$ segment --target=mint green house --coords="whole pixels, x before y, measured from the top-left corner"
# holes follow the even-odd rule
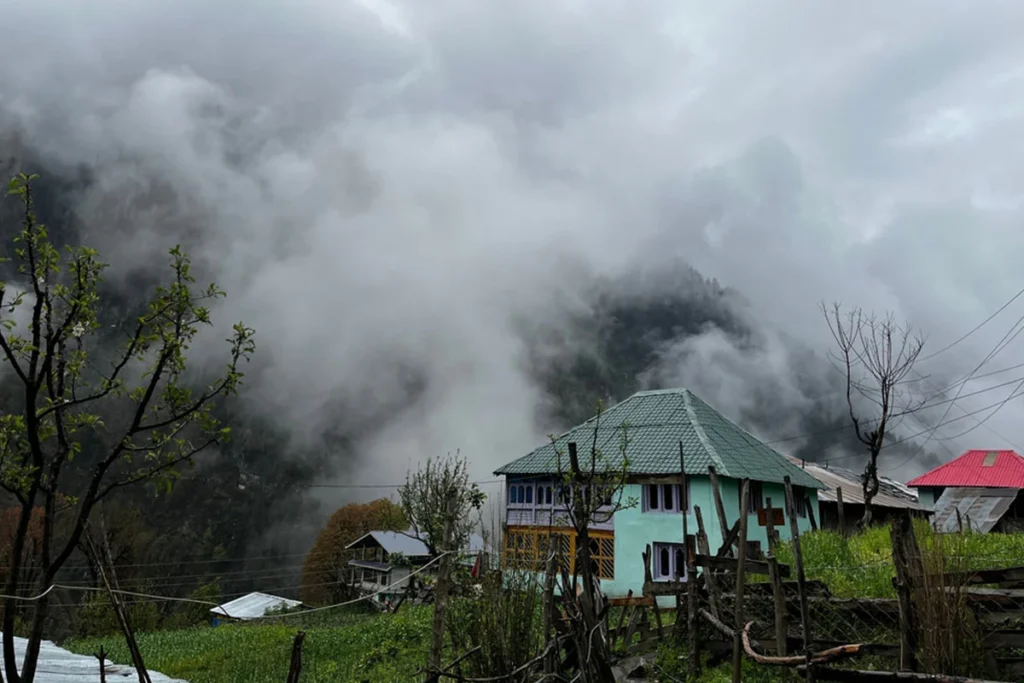
[[[630,589],[637,597],[642,592],[644,577],[641,553],[649,543],[652,547],[652,574],[655,581],[667,581],[685,573],[682,514],[686,514],[691,544],[698,528],[693,508],[699,506],[713,553],[723,541],[708,474],[711,465],[717,473],[729,528],[738,520],[741,508],[739,497],[740,479],[750,480],[750,498],[741,507],[748,516],[748,544],[766,550],[768,535],[757,514],[770,498],[773,509],[785,507],[784,477],[791,477],[800,531],[809,530],[808,505],[817,512],[817,491],[825,487],[805,471],[721,415],[687,388],[636,393],[600,415],[596,437],[603,467],[622,467],[623,454],[628,461],[628,481],[621,494],[623,500],[636,500],[636,505],[603,517],[589,528],[592,557],[605,595],[623,598]],[[591,419],[536,450],[499,468],[494,474],[506,476],[506,505],[505,561],[512,566],[542,568],[549,538],[561,544],[564,557],[575,556],[575,534],[565,520],[566,491],[561,491],[559,472],[568,471],[567,444],[576,442],[582,468],[589,464],[597,417]],[[681,491],[679,443],[683,448],[688,491]],[[781,538],[790,538],[788,517],[779,528]]]

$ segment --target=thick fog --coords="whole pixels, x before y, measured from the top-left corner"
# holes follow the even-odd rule
[[[769,395],[780,418],[774,439],[798,434],[801,411],[844,410],[823,362],[808,394],[802,347],[823,353],[831,340],[817,305],[824,300],[892,312],[927,335],[926,357],[963,335],[1024,287],[1021,182],[1024,177],[1024,49],[1017,36],[1024,5],[1008,2],[753,3],[394,0],[276,2],[99,2],[0,3],[0,129],[11,146],[32,151],[48,167],[90,178],[73,202],[88,239],[112,264],[111,279],[161,263],[167,247],[180,241],[230,295],[214,313],[224,325],[242,318],[257,330],[259,360],[243,398],[252,409],[276,417],[301,441],[328,429],[340,408],[349,420],[395,413],[361,443],[352,483],[399,482],[410,463],[460,449],[478,479],[545,440],[537,410],[547,399],[524,368],[524,341],[512,322],[525,316],[557,328],[568,312],[585,316],[587,283],[683,260],[746,298],[739,314],[760,332],[756,348],[740,348],[717,330],[673,344],[647,376],[688,386],[733,416]],[[960,343],[919,365],[928,397],[974,369],[1024,311],[1024,298]],[[980,426],[984,411],[926,433],[939,453],[1024,443],[1021,403],[1015,399]],[[1019,368],[968,383],[946,421],[1007,398],[1018,384],[980,391],[1024,376]],[[904,421],[908,436],[939,424],[948,403]],[[1020,344],[1011,342],[979,375],[1024,362]],[[888,475],[909,476],[924,465],[890,462]],[[219,331],[202,348],[205,359],[217,360]]]

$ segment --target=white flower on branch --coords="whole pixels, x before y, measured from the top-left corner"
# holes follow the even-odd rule
[[[75,324],[72,328],[72,335],[76,338],[80,339],[85,333],[85,328],[83,324],[79,322]]]

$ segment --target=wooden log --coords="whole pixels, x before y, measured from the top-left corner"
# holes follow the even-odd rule
[[[812,531],[818,531],[818,525],[816,519],[816,515],[813,508],[810,504],[810,499],[808,498],[805,502],[807,512],[810,525]]]
[[[719,617],[719,606],[720,598],[718,584],[713,572],[710,568],[706,568],[703,573],[704,581],[708,591],[708,597],[710,609],[712,614]],[[695,505],[694,508],[694,513],[698,529],[697,536],[697,540],[699,555],[710,556],[710,552],[709,541],[706,532],[700,507]]]
[[[302,666],[302,648],[305,636],[305,632],[299,631],[294,638],[288,675],[287,676],[287,683],[299,683]]]
[[[748,521],[749,517],[747,510],[750,483],[748,479],[742,479],[740,485],[740,504],[739,517],[740,527],[736,579],[735,600],[735,621],[736,625],[744,623],[743,604],[743,597],[745,581]],[[742,658],[743,654],[741,638],[738,632],[734,639],[734,647],[732,667],[732,683],[742,683]]]
[[[716,554],[716,557],[725,558],[729,557],[733,555],[732,549],[735,544],[739,534],[739,521],[738,519],[727,533],[722,544]]]
[[[616,637],[620,635],[622,631],[627,609],[624,606],[620,613],[616,628],[613,633],[609,637],[609,647],[614,648]],[[632,598],[632,590],[630,589],[627,593],[627,602]],[[635,609],[636,605],[635,603],[629,606]]]
[[[906,672],[864,671],[848,669],[838,669],[824,667],[815,669],[814,673],[819,679],[844,683],[883,683],[896,682],[919,683],[1006,683],[1004,682],[994,681],[936,674],[926,674]],[[812,667],[800,666],[797,670],[802,673]]]
[[[723,540],[729,536],[729,531],[730,527],[727,521],[725,510],[716,470],[714,466],[708,465],[708,473],[717,515],[720,523],[721,533]]]
[[[787,644],[788,624],[786,598],[781,575],[778,568],[778,564],[775,554],[777,549],[776,547],[773,508],[770,496],[766,501],[766,529],[768,534],[769,544],[768,566],[773,595],[775,631],[778,656],[787,656]]]
[[[695,564],[699,567],[710,569],[724,570],[733,572],[737,571],[737,560],[729,558],[710,556],[698,554],[695,559]],[[745,562],[747,573],[766,576],[769,575],[769,569],[767,561],[761,560],[754,560],[747,558]],[[778,564],[777,566],[781,577],[789,577],[792,571],[788,565]]]
[[[915,580],[922,575],[920,553],[913,532],[912,522],[908,514],[893,520],[890,532],[896,576],[894,580],[900,607],[901,655],[900,668],[907,671],[916,671],[917,667],[916,653],[918,644],[918,616],[913,603],[912,592]]]
[[[813,668],[810,664],[810,656],[812,639],[806,585],[806,578],[804,570],[803,561],[793,490],[790,477],[788,475],[784,477],[787,515],[789,517],[794,556],[794,563],[796,567],[800,609],[801,625],[804,649],[804,653],[808,660],[806,679],[809,683],[814,681]]]

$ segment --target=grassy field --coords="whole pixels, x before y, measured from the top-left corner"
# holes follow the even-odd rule
[[[396,615],[346,615],[335,619],[334,625],[319,625],[305,628],[303,680],[309,683],[348,681],[379,683],[413,680],[418,669],[425,665],[429,647],[431,611],[429,607],[405,608]],[[299,627],[294,625],[264,624],[260,625],[222,625],[215,628],[207,626],[185,630],[139,634],[138,641],[148,667],[172,677],[195,683],[279,683],[286,679],[293,639]],[[83,654],[95,654],[102,645],[116,663],[128,663],[130,658],[122,637],[110,637],[103,639],[75,640],[62,644],[69,650]]]
[[[325,613],[330,617],[303,625],[306,632],[303,680],[309,683],[346,681],[377,683],[414,680],[416,672],[425,665],[429,645],[431,611],[429,607],[404,608],[398,615]],[[278,683],[286,678],[292,641],[299,625],[265,624],[193,628],[188,630],[140,634],[139,641],[148,665],[153,669],[191,683]],[[802,546],[808,578],[823,580],[837,597],[894,597],[891,580],[894,574],[888,528],[877,528],[849,539],[823,531],[803,536]],[[924,526],[917,533],[924,551],[939,549],[961,568],[981,569],[1024,565],[1024,535],[972,534],[936,537]],[[128,664],[129,656],[120,636],[98,640],[80,640],[64,643],[65,647],[81,654],[94,654],[102,644],[115,662]],[[684,673],[685,660],[678,647],[670,643],[663,646],[660,658],[664,673],[678,677]],[[766,683],[787,680],[788,672],[748,664],[743,680]],[[705,672],[701,680],[707,683],[728,680],[729,666],[725,665]],[[791,549],[787,547],[780,552],[781,562],[792,563]]]

